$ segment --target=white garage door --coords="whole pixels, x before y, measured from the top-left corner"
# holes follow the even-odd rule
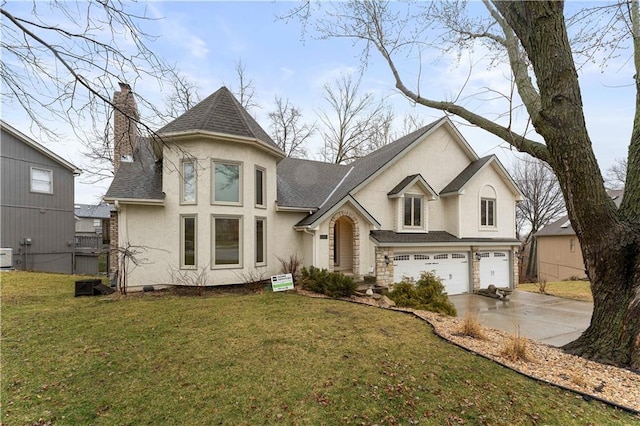
[[[423,271],[435,271],[435,274],[441,278],[446,290],[449,295],[465,293],[469,292],[469,266],[468,253],[462,252],[460,253],[432,253],[410,254],[399,254],[394,256],[394,282],[400,282],[404,276],[417,280]]]
[[[510,287],[510,278],[509,255],[508,251],[495,251],[490,252],[480,252],[480,288],[487,288],[491,283],[497,287]]]

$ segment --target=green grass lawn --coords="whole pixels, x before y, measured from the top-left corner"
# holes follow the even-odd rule
[[[558,297],[582,301],[594,301],[591,293],[589,281],[560,281],[558,282],[548,282],[546,285],[546,294],[553,295]],[[538,284],[534,283],[528,283],[526,284],[520,284],[517,286],[518,290],[522,290],[532,292],[539,292]]]
[[[434,337],[430,326],[411,315],[338,301],[308,298],[290,293],[279,293],[182,296],[158,292],[125,296],[73,297],[73,281],[79,277],[16,272],[0,274],[2,295],[2,355],[1,424],[6,425],[30,425],[40,420],[58,425],[221,424],[227,425],[298,424],[489,424],[493,425],[544,424],[632,424],[638,418],[568,392],[530,380]]]

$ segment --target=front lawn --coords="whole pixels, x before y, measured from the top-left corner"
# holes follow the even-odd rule
[[[309,298],[290,293],[279,293],[184,296],[160,292],[123,296],[73,297],[73,282],[78,277],[5,271],[2,275],[2,379],[1,400],[3,425],[23,425],[41,421],[57,425],[200,424],[254,425],[259,424],[504,424],[631,424],[637,418],[562,390],[533,381],[447,343],[434,336],[429,325],[407,314],[338,301]]]
[[[546,294],[569,299],[592,302],[593,298],[591,293],[589,281],[560,281],[558,282],[547,282],[545,290]],[[518,290],[533,292],[539,292],[539,286],[535,283],[529,283],[525,284],[520,284],[517,286]]]

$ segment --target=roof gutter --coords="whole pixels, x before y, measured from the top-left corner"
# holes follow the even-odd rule
[[[201,137],[224,139],[238,142],[258,145],[261,148],[271,153],[278,158],[285,158],[286,154],[278,149],[257,138],[240,136],[224,133],[211,132],[198,130],[193,131],[176,132],[160,134],[158,135],[161,140],[172,141],[177,141],[191,138],[194,136],[203,136]]]
[[[164,206],[164,199],[156,200],[158,199],[144,199],[122,198],[113,198],[105,197],[102,199],[106,202],[113,202],[117,206],[120,204],[128,204],[145,205],[149,205]]]

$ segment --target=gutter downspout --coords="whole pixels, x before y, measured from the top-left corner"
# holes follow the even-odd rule
[[[317,265],[316,258],[317,252],[315,235],[315,231],[310,231],[308,227],[306,227],[302,230],[306,233],[312,236],[312,266],[316,266]]]

